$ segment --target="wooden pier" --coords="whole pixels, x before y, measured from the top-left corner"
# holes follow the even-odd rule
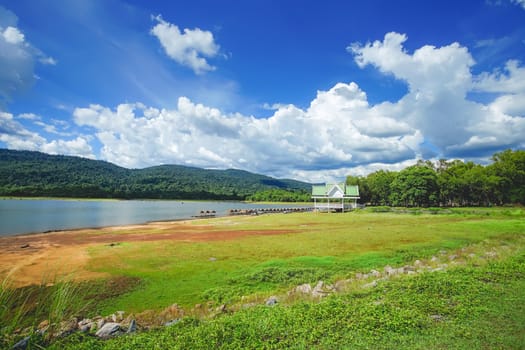
[[[265,214],[279,213],[283,213],[306,212],[314,210],[312,207],[293,207],[291,208],[265,208],[243,209],[231,209],[227,212],[229,216],[242,215],[258,215]]]

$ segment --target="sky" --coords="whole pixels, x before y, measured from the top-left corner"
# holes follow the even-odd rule
[[[342,1],[275,0],[227,1],[199,0],[185,1],[107,0],[0,0],[0,148],[79,156],[108,161],[127,168],[140,168],[167,163],[217,169],[235,168],[272,176],[314,182],[341,180],[348,175],[364,175],[380,169],[399,170],[420,160],[457,159],[486,164],[494,153],[507,149],[525,149],[525,0],[433,1],[392,0]]]

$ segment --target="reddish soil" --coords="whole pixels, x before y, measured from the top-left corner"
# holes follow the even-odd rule
[[[81,280],[104,277],[104,274],[84,269],[90,258],[87,250],[90,246],[100,244],[117,244],[123,242],[154,241],[168,240],[173,241],[200,242],[210,241],[231,240],[248,236],[284,234],[294,232],[290,230],[238,230],[228,231],[215,229],[213,225],[199,225],[186,222],[162,222],[140,225],[111,227],[98,229],[88,229],[3,237],[0,238],[0,278],[4,279],[8,275],[10,281],[17,286],[44,283],[53,279],[58,276],[71,275],[77,280]]]

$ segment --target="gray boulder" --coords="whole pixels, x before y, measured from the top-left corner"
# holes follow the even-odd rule
[[[133,318],[130,323],[126,333],[132,333],[136,332],[137,328],[136,322]]]
[[[29,344],[30,336],[26,336],[28,337],[23,338],[12,347],[12,350],[26,350]]]
[[[268,306],[273,306],[277,304],[278,302],[278,298],[275,296],[270,296],[266,301],[265,305],[266,304]]]
[[[122,332],[120,325],[120,324],[112,322],[109,322],[105,324],[94,334],[98,337],[104,339],[117,336],[121,334]]]

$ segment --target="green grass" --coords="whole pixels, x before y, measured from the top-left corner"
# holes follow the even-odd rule
[[[61,322],[70,318],[84,313],[90,303],[84,298],[88,290],[85,285],[75,283],[66,278],[43,280],[41,284],[16,289],[11,286],[9,278],[5,278],[0,286],[0,348],[8,348],[20,338],[24,337],[39,325],[43,320],[48,322],[48,331],[43,337],[39,337],[36,343],[48,340],[52,334],[59,331]],[[31,335],[35,338],[35,334]]]
[[[289,348],[294,349],[522,349],[525,345],[525,248],[523,240],[517,240],[517,251],[499,260],[486,263],[480,266],[472,265],[461,266],[444,272],[426,273],[381,282],[377,288],[355,290],[345,294],[331,296],[318,303],[305,301],[287,305],[278,305],[272,308],[263,305],[208,320],[188,318],[171,327],[119,338],[105,342],[79,335],[55,343],[51,348],[98,349],[273,349]]]
[[[90,270],[110,273],[111,278],[82,285],[68,283],[14,290],[3,286],[0,290],[0,324],[3,346],[11,346],[16,338],[12,333],[18,328],[34,326],[44,319],[64,319],[74,314],[83,316],[108,315],[118,310],[135,313],[150,309],[159,310],[176,303],[189,310],[196,304],[211,301],[213,305],[241,303],[252,300],[262,301],[271,294],[282,294],[301,283],[331,282],[374,269],[380,270],[386,265],[399,266],[435,256],[443,256],[464,250],[479,253],[499,247],[498,261],[490,263],[481,258],[443,273],[428,273],[381,282],[377,288],[369,289],[352,288],[345,294],[334,295],[318,303],[302,301],[281,304],[273,308],[260,305],[208,320],[188,317],[173,327],[103,342],[79,334],[53,342],[50,348],[101,349],[228,348],[367,349],[413,348],[417,349],[480,348],[518,349],[525,347],[525,211],[521,208],[477,208],[437,209],[430,213],[413,210],[382,212],[366,210],[342,214],[297,213],[214,219],[194,221],[194,225],[209,225],[208,232],[247,230],[290,230],[287,234],[246,236],[240,239],[208,242],[182,242],[174,241],[125,243],[113,246],[104,244],[91,248]],[[35,339],[36,344],[46,344],[45,340]]]
[[[525,230],[525,210],[516,208],[490,209],[473,208],[448,211],[446,215],[393,213],[373,213],[365,211],[341,214],[322,214],[308,213],[264,215],[256,217],[222,218],[211,220],[199,220],[198,224],[211,224],[210,230],[223,231],[274,229],[291,230],[292,233],[268,236],[248,236],[237,240],[206,242],[175,242],[171,241],[128,243],[112,247],[102,245],[91,249],[92,261],[90,269],[118,276],[133,277],[142,281],[135,290],[99,303],[97,311],[103,314],[109,314],[117,310],[137,312],[147,309],[160,309],[175,303],[189,308],[198,303],[213,301],[217,303],[238,301],[243,296],[259,293],[265,295],[282,291],[302,283],[313,283],[321,279],[327,281],[346,277],[354,273],[388,265],[400,265],[431,256],[444,249],[452,250],[487,239],[506,236],[521,235]]]

